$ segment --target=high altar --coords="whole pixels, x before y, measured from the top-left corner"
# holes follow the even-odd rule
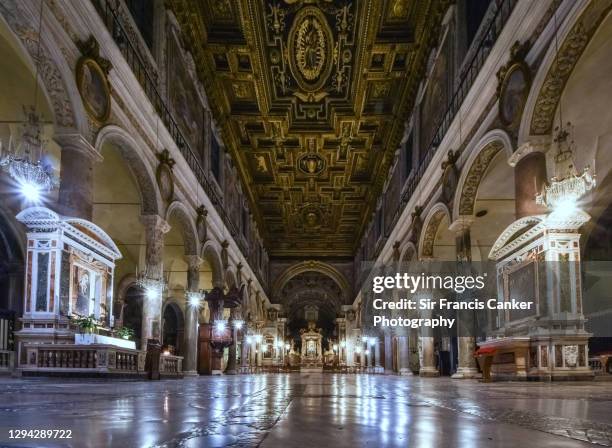
[[[322,372],[323,366],[322,335],[319,329],[316,329],[315,322],[308,322],[308,330],[301,330],[301,372]]]

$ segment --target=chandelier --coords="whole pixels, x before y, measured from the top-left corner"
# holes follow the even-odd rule
[[[536,196],[536,203],[540,205],[544,205],[555,212],[566,212],[574,210],[577,206],[578,200],[595,187],[596,183],[595,175],[592,172],[590,166],[585,167],[580,174],[574,165],[574,142],[568,140],[569,132],[561,128],[555,128],[559,132],[554,140],[558,147],[558,152],[555,158],[555,176],[551,178],[550,185],[544,187],[544,191]],[[566,125],[571,128],[571,122]]]
[[[143,289],[147,298],[152,300],[157,299],[161,299],[162,295],[166,288],[167,284],[163,278],[163,273],[158,277],[151,273],[152,270],[147,265],[144,270],[139,272],[137,267],[136,270],[136,282],[137,286]]]
[[[22,123],[22,134],[18,144],[14,145],[11,137],[5,149],[0,141],[0,166],[13,179],[17,182],[23,195],[30,201],[37,202],[40,198],[41,193],[51,190],[59,184],[59,180],[53,175],[51,167],[42,163],[42,159],[46,152],[41,137],[42,122],[36,111],[38,96],[39,65],[41,53],[41,31],[44,6],[45,2],[41,0],[39,19],[39,25],[37,43],[37,52],[34,85],[34,101],[32,106],[23,106],[25,121],[4,121],[4,123]]]
[[[43,165],[41,160],[44,153],[44,144],[41,138],[41,130],[42,124],[40,118],[35,112],[33,106],[24,107],[24,112],[26,119],[22,125],[22,135],[18,145],[14,144],[11,137],[7,146],[3,146],[0,141],[0,165],[5,172],[18,183],[25,195],[31,199],[36,199],[41,191],[49,191],[58,186],[59,180],[53,175],[51,167]]]

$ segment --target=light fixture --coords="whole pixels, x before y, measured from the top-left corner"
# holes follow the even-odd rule
[[[36,112],[38,96],[38,86],[41,45],[41,35],[44,1],[41,1],[37,45],[37,53],[34,83],[34,102],[32,106],[23,106],[25,120],[6,122],[4,123],[22,123],[22,129],[21,138],[18,145],[14,145],[11,138],[5,149],[0,143],[0,165],[19,186],[21,193],[28,202],[39,202],[43,192],[51,190],[59,184],[59,180],[54,176],[50,167],[43,165],[42,158],[46,152],[41,136],[42,121]]]
[[[279,349],[281,349],[283,346],[284,345],[282,341],[280,340],[279,339],[276,343],[276,347]]]
[[[370,352],[369,350],[365,350],[364,354],[367,356],[369,356]]]
[[[238,329],[236,330],[240,330],[242,329],[244,325],[244,321],[239,319],[238,320],[234,320],[233,323],[234,328]]]
[[[136,284],[144,290],[146,298],[153,301],[161,299],[166,286],[166,284],[163,279],[158,279],[151,272],[147,265],[144,270],[139,272],[137,265],[136,270]],[[160,276],[163,278],[163,274]]]
[[[250,345],[253,343],[253,337],[250,335],[249,334],[246,338],[246,343]]]
[[[286,350],[289,350],[291,347],[289,343],[285,343],[284,347],[285,347]]]
[[[187,303],[192,307],[196,308],[200,306],[202,298],[202,294],[198,292],[192,291],[188,291],[186,294],[187,299]]]
[[[340,347],[345,348],[346,346],[346,340],[345,342],[344,340],[340,342]]]
[[[574,141],[568,141],[569,132],[562,128],[557,128],[558,132],[554,140],[558,147],[558,152],[555,158],[555,176],[551,178],[549,185],[544,187],[544,191],[536,196],[536,203],[542,205],[552,210],[554,217],[561,218],[567,218],[573,215],[577,211],[579,200],[588,192],[595,187],[596,183],[595,177],[588,165],[580,174],[575,167],[573,158],[574,150]],[[571,127],[571,123],[567,123],[567,127]]]
[[[333,344],[333,350],[336,351],[338,350],[338,344]]]
[[[544,206],[553,211],[548,219],[564,221],[576,215],[578,211],[578,202],[584,195],[596,186],[595,175],[587,165],[580,174],[574,164],[575,143],[573,137],[573,125],[568,121],[564,128],[562,104],[562,98],[559,98],[559,126],[555,127],[556,134],[554,141],[557,146],[557,153],[555,157],[555,174],[551,179],[549,185],[544,187],[544,191],[536,195],[536,203]],[[559,52],[557,18],[554,11],[556,63],[558,64]]]
[[[359,352],[360,354],[362,350],[360,346],[356,346],[355,349],[355,353],[359,354]]]
[[[223,320],[216,320],[214,323],[214,328],[216,332],[220,333],[225,332],[225,331],[227,327],[227,321]]]
[[[254,336],[254,339],[256,343],[261,343],[262,339],[262,335],[258,334]]]

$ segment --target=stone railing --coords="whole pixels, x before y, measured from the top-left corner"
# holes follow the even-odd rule
[[[159,363],[159,369],[160,375],[165,376],[183,376],[182,365],[183,357],[179,356],[169,355],[161,355]]]
[[[14,364],[14,353],[13,351],[5,350],[0,350],[0,372],[9,372],[11,371]]]
[[[82,373],[117,374],[132,374],[139,375],[144,373],[145,359],[145,353],[137,350],[121,348],[114,346],[95,344],[88,345],[66,344],[29,344],[24,347],[26,351],[26,362],[19,365],[19,369],[25,373],[29,372]]]
[[[593,372],[595,376],[612,375],[612,353],[598,356],[590,357],[589,360],[589,367]]]

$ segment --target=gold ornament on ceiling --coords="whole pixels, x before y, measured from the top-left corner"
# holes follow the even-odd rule
[[[315,91],[321,88],[329,76],[332,65],[330,61],[333,36],[324,15],[317,7],[306,7],[298,13],[289,34],[289,54],[291,70],[301,88],[306,91]]]
[[[325,168],[325,161],[322,157],[315,153],[307,153],[300,157],[298,161],[298,168],[304,173],[308,175],[317,175],[323,172]]]

